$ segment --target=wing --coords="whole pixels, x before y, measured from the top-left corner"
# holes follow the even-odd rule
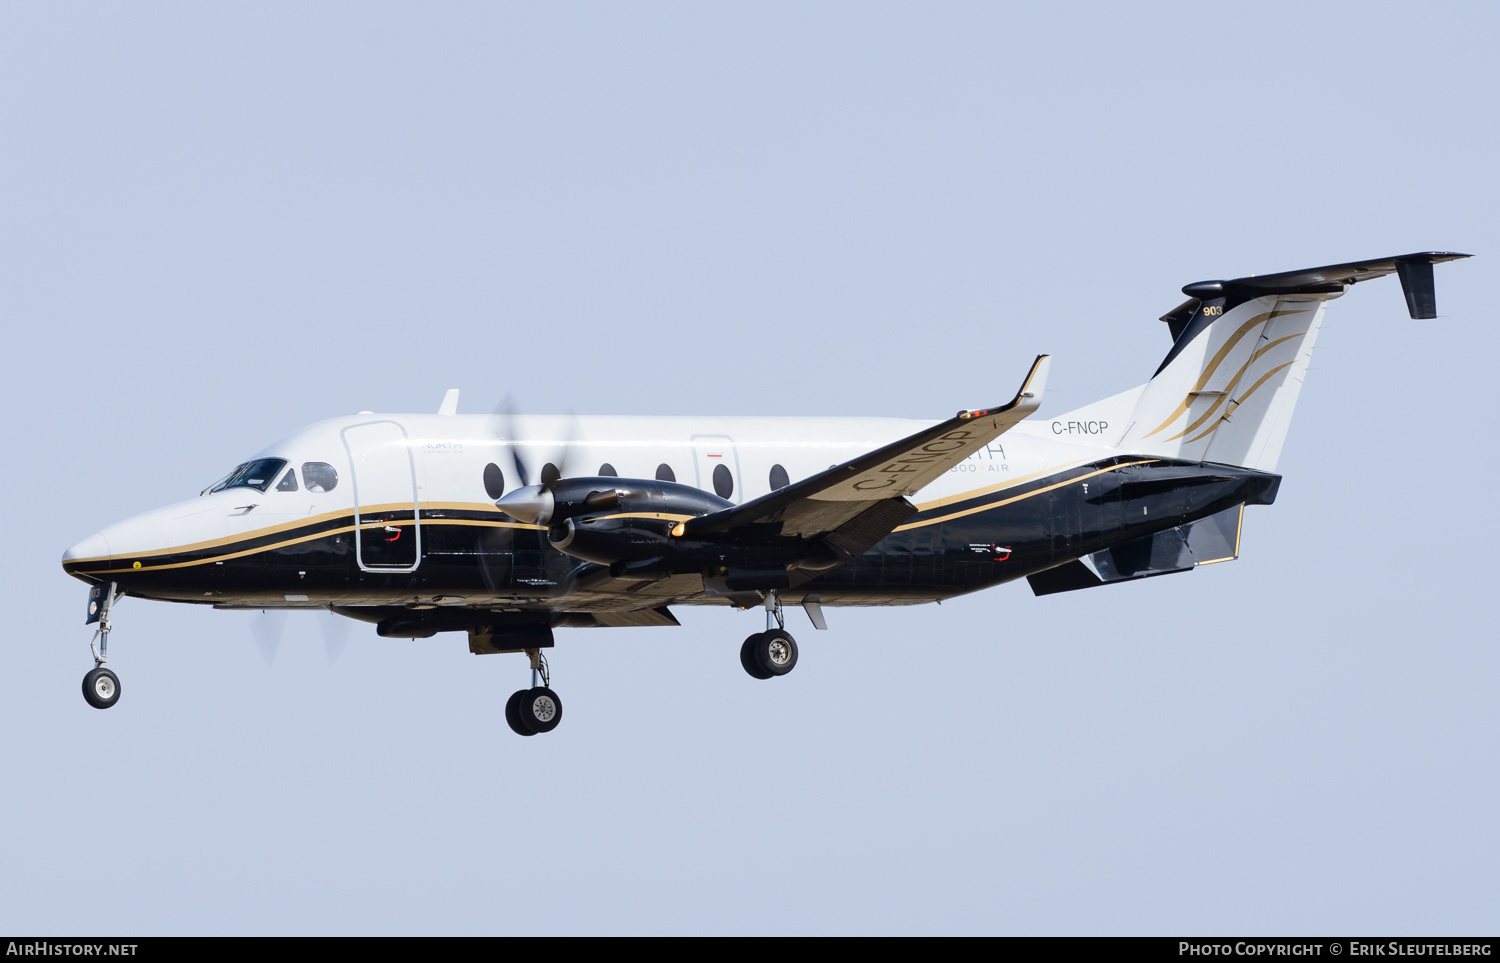
[[[811,538],[823,536],[841,557],[858,557],[916,511],[904,497],[915,493],[1035,411],[1041,401],[1050,357],[1039,355],[1014,399],[1000,408],[961,411],[951,419],[744,504],[681,523],[673,533],[679,536],[707,536],[754,528],[767,534]]]

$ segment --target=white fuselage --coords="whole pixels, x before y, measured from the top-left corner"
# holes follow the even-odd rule
[[[769,493],[777,466],[792,483],[923,428],[933,422],[885,418],[519,416],[503,419],[484,415],[364,414],[319,421],[267,447],[254,457],[284,459],[297,478],[291,490],[234,488],[204,494],[113,524],[69,549],[63,561],[108,560],[92,570],[106,574],[132,564],[131,558],[217,542],[229,544],[261,532],[293,527],[309,518],[392,505],[493,511],[498,492],[486,488],[486,469],[493,464],[503,476],[506,492],[518,486],[517,457],[535,482],[545,463],[554,463],[566,477],[614,474],[622,478],[658,479],[664,466],[676,482],[719,494],[736,504]],[[1114,453],[1114,449],[1095,441],[1103,429],[1027,421],[941,476],[912,499],[920,509],[1003,488]],[[309,490],[303,466],[330,465],[338,478],[329,490]]]

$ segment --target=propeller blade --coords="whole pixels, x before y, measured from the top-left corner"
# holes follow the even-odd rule
[[[325,648],[330,665],[336,663],[340,656],[348,639],[351,624],[350,620],[330,612],[326,612],[320,616],[321,627]]]
[[[557,442],[554,456],[543,465],[538,478],[544,485],[572,475],[570,461],[577,461],[577,452],[580,429],[580,422],[575,413],[570,410],[565,417],[563,435]],[[540,477],[551,473],[552,478]]]
[[[513,396],[506,395],[494,410],[491,418],[496,438],[505,443],[512,465],[516,486],[502,486],[508,490],[531,487],[538,484],[545,488],[560,479],[570,475],[570,461],[576,460],[577,443],[581,433],[579,419],[571,410],[563,421],[562,437],[552,441],[549,457],[539,458],[536,452],[544,442],[527,436],[526,430],[521,426]],[[524,448],[530,455],[523,455]]]
[[[257,646],[268,667],[273,664],[285,628],[286,612],[279,610],[264,610],[252,621],[251,630]]]
[[[507,394],[499,403],[492,413],[491,420],[494,425],[494,431],[498,439],[506,444],[506,449],[510,456],[513,477],[521,488],[530,484],[530,477],[520,453],[516,406],[513,397]]]

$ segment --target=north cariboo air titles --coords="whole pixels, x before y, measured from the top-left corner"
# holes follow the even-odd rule
[[[950,473],[997,471],[1006,472],[1010,470],[1007,461],[1007,457],[1002,444],[991,443],[980,449],[959,464],[949,469]]]

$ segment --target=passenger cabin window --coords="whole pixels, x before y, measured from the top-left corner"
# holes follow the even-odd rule
[[[261,459],[240,465],[231,473],[211,488],[211,493],[234,488],[251,488],[264,493],[287,463],[284,459]]]
[[[790,483],[788,472],[781,464],[774,464],[770,470],[769,477],[770,490],[775,491],[787,487]]]
[[[560,480],[560,470],[551,462],[544,464],[540,472],[540,480],[542,484],[548,484]]]
[[[657,468],[655,474],[655,479],[660,481],[669,482],[675,482],[675,475],[672,469],[669,465],[662,463]]]
[[[720,464],[714,467],[712,478],[713,486],[716,493],[722,498],[728,499],[732,496],[734,488],[732,473],[726,465]]]
[[[505,480],[502,470],[494,462],[486,465],[483,474],[483,482],[486,492],[492,500],[498,500],[505,492]]]
[[[298,486],[295,469],[289,467],[285,475],[276,487],[276,491],[287,492],[294,492],[298,490]]]
[[[301,467],[304,485],[307,491],[318,493],[331,491],[337,486],[338,478],[336,470],[330,464],[318,462],[303,463]]]
[[[604,463],[599,467],[598,475],[602,477],[618,477],[618,473],[612,464],[608,463]]]

